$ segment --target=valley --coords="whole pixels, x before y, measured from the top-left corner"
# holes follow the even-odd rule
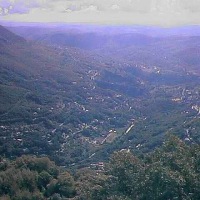
[[[1,61],[0,98],[1,105],[0,110],[0,154],[13,159],[24,154],[32,154],[40,156],[48,156],[58,164],[72,169],[90,166],[93,164],[106,161],[114,151],[119,151],[125,148],[138,155],[151,152],[162,144],[167,134],[175,134],[187,142],[199,144],[200,140],[200,103],[200,74],[199,61],[200,51],[199,35],[176,35],[158,36],[146,34],[141,30],[137,33],[133,33],[126,29],[107,34],[100,28],[99,32],[81,30],[81,26],[74,33],[67,29],[52,28],[50,32],[45,26],[37,31],[37,27],[33,28],[9,28],[21,37],[14,34],[0,26],[0,57]],[[37,34],[30,35],[30,31]]]

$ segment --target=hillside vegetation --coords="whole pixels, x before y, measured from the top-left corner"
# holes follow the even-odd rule
[[[58,164],[71,169],[94,166],[98,163],[107,161],[112,153],[124,149],[128,149],[138,156],[151,152],[162,144],[166,133],[174,134],[190,144],[199,143],[200,120],[199,116],[200,110],[199,48],[199,36],[186,34],[170,35],[153,35],[154,29],[150,34],[144,29],[138,29],[138,32],[130,32],[126,29],[121,28],[118,32],[105,32],[110,28],[87,32],[86,29],[72,30],[55,28],[50,30],[44,27],[39,29],[30,27],[25,29],[21,27],[12,29],[18,34],[24,35],[25,39],[0,26],[0,104],[0,153],[3,157],[14,159],[25,154],[48,156]]]
[[[16,200],[52,199],[56,200],[60,199],[93,200],[129,200],[160,199],[164,200],[173,199],[200,199],[199,183],[200,177],[199,164],[200,158],[199,154],[200,150],[198,145],[189,146],[175,136],[168,136],[168,138],[162,146],[150,154],[140,158],[135,156],[127,150],[116,152],[110,157],[109,162],[99,166],[95,169],[84,168],[77,170],[73,178],[68,172],[64,171],[47,158],[39,158],[28,156],[23,156],[13,161],[1,160],[0,165],[0,199],[7,199]]]

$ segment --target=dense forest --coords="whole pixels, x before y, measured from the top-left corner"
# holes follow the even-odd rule
[[[70,173],[60,167],[56,166],[54,162],[50,161],[47,157],[38,158],[34,156],[22,156],[13,161],[5,159],[1,159],[0,168],[0,198],[6,200],[10,199],[17,200],[59,199],[94,200],[131,200],[160,199],[164,200],[173,199],[200,199],[200,162],[200,145],[186,145],[183,141],[172,135],[168,135],[166,140],[161,147],[157,149],[153,152],[141,157],[136,156],[126,149],[113,153],[107,163],[101,164],[92,168],[82,168]]]

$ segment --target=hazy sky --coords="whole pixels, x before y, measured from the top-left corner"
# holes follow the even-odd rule
[[[7,21],[32,22],[59,22],[92,23],[115,24],[135,24],[158,25],[168,26],[177,25],[200,24],[200,0],[0,0],[0,20]]]

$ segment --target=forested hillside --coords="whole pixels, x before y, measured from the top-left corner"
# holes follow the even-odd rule
[[[23,35],[25,39],[0,26],[0,106],[0,153],[4,158],[15,159],[23,155],[47,156],[58,164],[72,170],[80,168],[97,166],[101,163],[107,162],[114,151],[128,150],[138,156],[142,156],[153,151],[163,143],[166,134],[175,134],[188,144],[199,144],[200,119],[199,118],[200,109],[199,45],[199,34],[185,34],[178,31],[174,34],[164,34],[153,29],[126,29],[120,28],[116,31],[106,31],[110,28],[100,28],[96,31],[84,29],[80,26],[78,30],[55,27],[51,30],[44,27],[36,28],[24,27],[12,28],[18,35]]]
[[[29,200],[38,199],[55,199],[53,200],[64,199],[91,200],[128,200],[160,199],[164,200],[173,199],[199,199],[199,187],[200,181],[199,163],[200,159],[199,154],[200,149],[199,145],[195,145],[189,146],[175,136],[169,136],[160,148],[151,153],[141,157],[137,157],[127,150],[122,150],[113,154],[107,163],[101,164],[92,169],[86,168],[79,169],[72,175],[57,166],[47,158],[39,158],[28,156],[24,156],[12,161],[1,159],[0,166],[0,199],[25,199]]]

